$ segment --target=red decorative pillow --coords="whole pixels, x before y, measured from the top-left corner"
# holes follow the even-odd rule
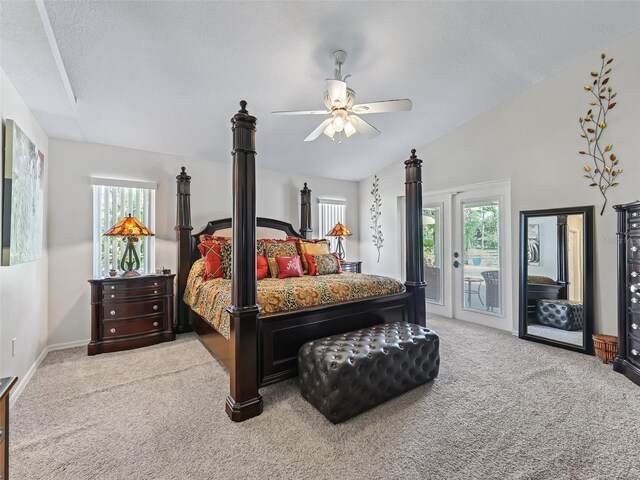
[[[215,242],[205,242],[199,244],[198,247],[201,253],[206,260],[206,268],[203,276],[203,280],[206,281],[213,278],[223,278],[223,265],[221,248],[223,244]]]
[[[341,262],[339,257],[337,253],[336,252],[332,252],[331,255],[333,255],[336,259],[337,261],[338,273],[342,273],[342,271]]]
[[[317,269],[317,265],[313,254],[305,253],[304,252],[304,256],[308,266],[308,275],[313,276],[319,275],[318,274]]]
[[[267,277],[268,273],[268,265],[267,261],[264,257],[264,256],[258,254],[256,255],[257,265],[257,280],[261,280]]]
[[[291,277],[301,277],[303,274],[299,256],[297,255],[290,257],[284,257],[276,256],[275,259],[278,265],[279,272],[278,277],[280,279]]]

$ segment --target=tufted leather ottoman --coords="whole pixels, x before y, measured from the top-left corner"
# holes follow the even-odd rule
[[[537,303],[537,320],[539,324],[565,330],[581,330],[583,327],[583,303],[565,300],[540,299]]]
[[[435,332],[415,324],[397,322],[378,325],[344,334],[327,337],[304,344],[298,352],[299,382],[302,395],[308,401],[333,423],[339,423],[437,377],[439,369],[439,337]]]

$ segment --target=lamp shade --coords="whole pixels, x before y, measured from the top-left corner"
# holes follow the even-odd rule
[[[327,236],[340,237],[351,236],[352,234],[347,228],[347,227],[339,222],[335,225],[335,226],[330,232],[325,235]]]
[[[129,214],[128,216],[119,221],[110,229],[104,233],[104,236],[116,236],[131,237],[154,236],[154,233],[152,232],[137,219]]]

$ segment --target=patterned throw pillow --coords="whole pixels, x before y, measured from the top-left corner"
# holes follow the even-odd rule
[[[326,255],[313,255],[313,259],[315,260],[317,272],[316,275],[321,275],[334,274],[341,273],[341,268],[339,260],[336,255],[332,254]]]
[[[284,240],[267,240],[265,243],[265,256],[268,260],[270,275],[273,278],[278,278],[278,266],[277,262],[272,262],[271,260],[278,256],[283,257],[292,257],[297,256],[297,249],[294,241]]]
[[[223,273],[223,278],[227,279],[231,279],[232,267],[232,242],[222,243],[221,247],[221,257]]]
[[[227,237],[218,236],[214,236],[209,234],[201,234],[199,237],[199,241],[202,243],[206,242],[210,242],[225,243],[231,241],[231,239]]]
[[[290,257],[284,257],[276,256],[275,259],[278,265],[279,272],[278,277],[280,279],[291,277],[301,277],[303,274],[299,256],[297,255]]]
[[[222,244],[216,242],[208,241],[209,242],[200,243],[198,247],[202,255],[206,260],[206,269],[203,278],[203,282],[213,278],[222,278],[224,273],[222,261]]]
[[[303,268],[305,272],[308,272],[308,266],[306,256],[305,254],[318,255],[326,255],[330,254],[328,239],[312,240],[298,239],[298,247],[300,254]]]

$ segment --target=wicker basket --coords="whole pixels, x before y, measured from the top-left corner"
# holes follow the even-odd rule
[[[601,359],[603,363],[611,363],[614,359],[618,352],[618,341],[617,337],[608,335],[594,334],[593,338],[595,350],[596,355]]]

